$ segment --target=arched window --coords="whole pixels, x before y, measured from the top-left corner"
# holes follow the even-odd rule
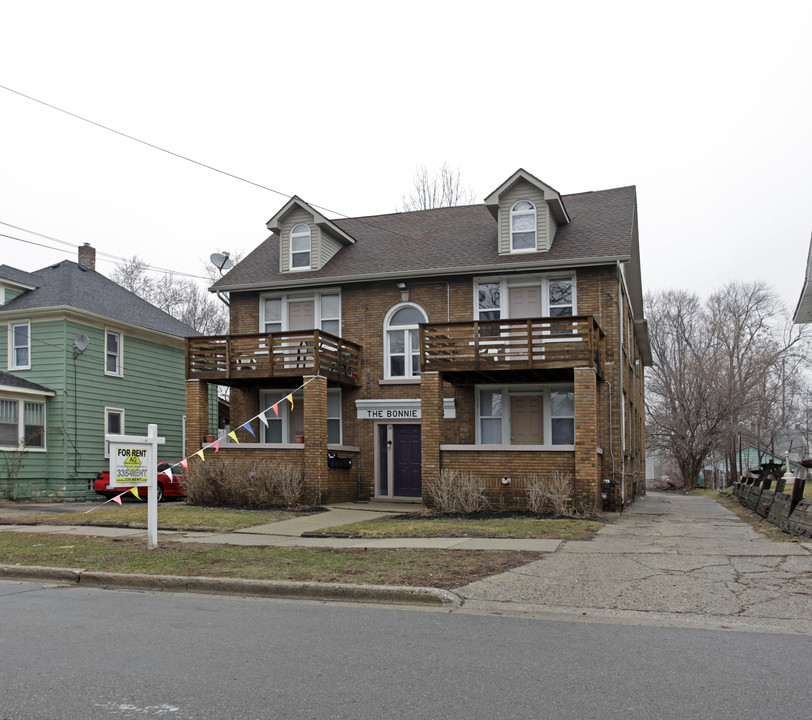
[[[534,205],[528,201],[520,201],[515,203],[511,210],[510,220],[511,224],[511,251],[523,251],[536,249],[536,210]]]
[[[392,310],[385,321],[385,377],[390,378],[416,378],[420,375],[419,359],[419,333],[418,324],[427,321],[427,317],[421,308],[415,305],[410,304],[398,306]]]
[[[305,224],[298,224],[291,230],[290,239],[290,250],[291,254],[290,265],[291,269],[309,269],[311,265],[311,235],[310,228]]]

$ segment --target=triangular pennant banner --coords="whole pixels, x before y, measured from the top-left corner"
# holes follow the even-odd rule
[[[267,419],[265,415],[265,410],[258,415],[259,420],[262,422],[265,427],[268,427],[268,423]]]
[[[232,431],[228,433],[229,437],[233,439],[235,443],[239,444],[239,441],[236,435],[235,431]]]
[[[289,394],[285,399],[289,401],[291,406],[291,410],[293,410],[294,406],[294,402],[291,394]]]
[[[184,459],[180,461],[180,463],[184,469],[188,470],[188,463],[187,459]]]
[[[219,440],[217,440],[213,442],[212,446],[214,447],[215,451],[215,453],[219,452],[220,445]]]
[[[203,450],[202,449],[194,453],[198,456],[199,456],[202,461],[205,461]]]
[[[132,487],[131,489],[130,487],[130,491],[138,500],[142,499],[139,494],[138,492],[138,488],[136,487]]]
[[[252,437],[256,438],[256,436],[253,430],[250,425],[250,421],[249,421],[240,426],[242,427],[248,430],[248,431],[252,436]]]
[[[171,468],[171,467],[165,469],[162,473],[168,476],[170,482],[172,482],[173,474]]]
[[[279,414],[278,403],[272,406],[272,408],[278,418]]]
[[[120,505],[122,505],[121,495],[119,495],[113,497],[113,501]]]

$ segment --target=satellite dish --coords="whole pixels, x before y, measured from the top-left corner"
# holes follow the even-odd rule
[[[230,253],[225,251],[221,253],[215,253],[210,256],[210,260],[215,267],[217,267],[221,274],[232,267],[234,263],[230,259]]]
[[[87,335],[81,334],[75,337],[73,341],[73,346],[80,354],[85,351],[89,344],[89,339]]]

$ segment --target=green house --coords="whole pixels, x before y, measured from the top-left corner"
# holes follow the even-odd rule
[[[182,459],[185,437],[185,338],[199,333],[95,271],[95,250],[87,244],[79,250],[79,263],[64,261],[31,273],[0,264],[0,332],[0,498],[80,500],[95,497],[90,486],[97,473],[108,466],[105,432],[146,435],[148,425],[154,423],[165,440],[160,459]]]

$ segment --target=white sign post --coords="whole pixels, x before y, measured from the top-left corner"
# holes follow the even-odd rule
[[[148,550],[157,547],[157,445],[165,443],[165,438],[157,436],[157,425],[149,424],[147,436],[114,435],[109,434],[104,437],[110,445],[110,464],[109,487],[147,487],[148,533]]]

